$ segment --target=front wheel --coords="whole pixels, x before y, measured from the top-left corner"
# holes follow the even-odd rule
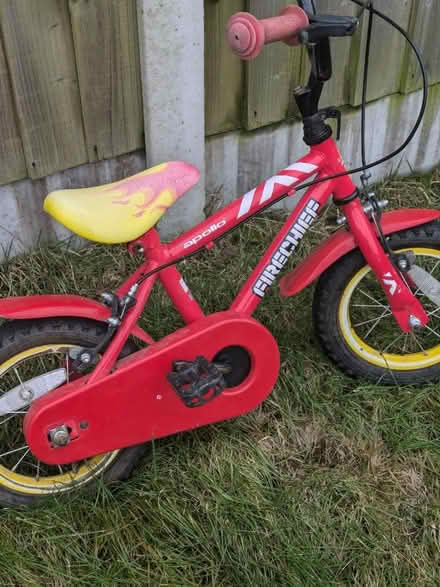
[[[374,274],[358,249],[347,255],[323,274],[319,280],[315,293],[313,310],[316,333],[325,352],[343,371],[352,376],[364,377],[376,383],[391,384],[416,384],[440,379],[440,308],[434,304],[419,290],[415,291],[430,319],[428,326],[419,331],[403,333],[394,318],[385,295]],[[389,240],[389,246],[396,252],[414,251],[416,263],[440,281],[440,223],[432,223],[427,225],[395,234]]]
[[[23,418],[29,406],[6,413],[3,411],[0,417],[0,505],[19,505],[34,504],[49,496],[66,494],[84,487],[92,487],[100,477],[107,482],[127,478],[145,451],[145,445],[118,450],[68,465],[49,466],[35,458],[26,444],[22,428]],[[106,325],[86,319],[60,318],[9,322],[0,327],[0,400],[4,393],[17,389],[26,389],[26,383],[32,379],[44,375],[41,385],[48,385],[47,389],[52,390],[56,375],[61,373],[67,383],[73,375],[70,368],[69,352],[72,348],[95,346],[106,332]],[[136,351],[136,346],[127,342],[120,356]]]

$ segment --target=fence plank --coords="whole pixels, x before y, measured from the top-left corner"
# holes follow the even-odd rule
[[[80,89],[88,156],[89,161],[101,160],[132,151],[143,146],[143,113],[136,10],[136,0],[70,0],[69,4]]]
[[[245,71],[243,62],[233,54],[227,43],[226,36],[226,25],[228,20],[234,13],[245,10],[245,0],[205,0],[204,4],[205,10],[205,87],[206,121],[206,134],[211,135],[240,128],[242,115],[242,102],[244,90],[244,79]]]
[[[247,108],[245,116],[245,125],[249,130],[282,120],[292,114],[291,107],[291,90],[298,85],[301,79],[301,51],[294,47],[290,48],[283,43],[275,43],[264,48],[263,52],[253,61],[247,64]],[[248,10],[258,18],[265,18],[277,15],[286,4],[286,0],[248,0]]]
[[[11,75],[28,172],[32,178],[45,176],[55,171],[75,166],[87,161],[82,122],[81,109],[68,10],[65,2],[57,0],[39,0],[33,3],[26,0],[1,0],[0,11],[6,53]]]
[[[352,37],[330,39],[333,65],[333,75],[331,80],[325,84],[320,104],[322,108],[330,106],[340,106],[348,104],[350,100],[350,84],[352,81],[350,78],[350,67],[352,40]],[[329,14],[351,16],[357,16],[359,11],[357,6],[348,0],[315,0],[316,11],[320,14]],[[308,78],[310,70],[310,63],[307,55],[304,51],[303,64],[303,71],[305,70]]]
[[[0,148],[0,184],[3,184],[27,177],[27,172],[19,130],[18,123],[14,107],[13,100],[10,77],[8,72],[2,43],[0,38]]]
[[[440,81],[440,45],[438,41],[440,17],[440,2],[437,0],[413,0],[411,15],[411,19],[410,34],[412,39],[422,52],[424,62],[427,69],[430,86]],[[423,83],[419,65],[410,47],[407,46],[405,66],[402,78],[402,83],[401,92],[406,93],[414,91],[422,87]]]
[[[387,23],[376,17],[374,21],[370,63],[371,63],[367,99],[371,101],[394,93],[400,90],[402,72],[404,64],[405,52],[405,39]],[[362,82],[364,59],[368,25],[368,14],[366,10],[361,20],[361,32],[353,40],[352,58],[350,68],[350,77],[352,81],[352,88],[350,104],[357,107],[361,102],[362,96]],[[394,20],[406,30],[408,29],[411,5],[411,0],[383,0],[375,3],[376,7]]]

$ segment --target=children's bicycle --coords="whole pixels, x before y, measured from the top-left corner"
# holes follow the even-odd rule
[[[362,189],[357,189],[346,169],[326,120],[342,116],[336,108],[318,109],[323,85],[332,76],[329,38],[353,35],[359,22],[354,18],[317,15],[312,0],[301,0],[298,6],[288,6],[280,16],[261,21],[244,12],[234,15],[228,24],[228,39],[233,51],[246,60],[256,57],[266,43],[280,41],[306,46],[312,64],[309,84],[294,94],[304,121],[304,138],[310,152],[169,244],[162,244],[154,226],[168,208],[198,182],[199,172],[184,162],[168,162],[113,184],[87,189],[55,191],[46,197],[44,209],[72,231],[92,241],[110,244],[128,243],[128,251],[144,254],[144,264],[115,292],[102,293],[102,303],[75,295],[50,295],[0,300],[0,316],[6,320],[0,330],[0,502],[4,504],[30,504],[48,496],[92,485],[99,476],[108,481],[129,476],[150,441],[245,414],[262,403],[274,387],[280,369],[279,347],[270,332],[252,316],[331,197],[341,211],[340,228],[281,280],[282,296],[292,297],[317,280],[312,314],[318,338],[327,354],[347,374],[386,384],[412,384],[440,378],[440,285],[435,276],[440,272],[440,228],[438,211],[417,209],[383,212],[386,202],[378,201],[364,178]],[[290,197],[310,185],[228,310],[206,316],[176,267],[176,263],[214,245],[215,241],[284,197]],[[158,279],[187,325],[156,342],[137,324]],[[133,343],[133,338],[144,343],[141,349]]]

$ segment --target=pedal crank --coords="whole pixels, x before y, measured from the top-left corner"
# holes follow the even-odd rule
[[[188,361],[178,360],[173,362],[173,370],[168,374],[167,378],[174,390],[187,407],[192,408],[200,407],[213,400],[219,396],[227,387],[227,383],[223,375],[230,373],[230,367],[219,363],[214,363],[202,356],[198,356],[195,361]]]

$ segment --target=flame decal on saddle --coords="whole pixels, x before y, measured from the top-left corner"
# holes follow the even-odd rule
[[[134,204],[136,211],[132,216],[139,217],[143,216],[148,209],[151,211],[158,210],[167,210],[172,203],[177,199],[176,192],[168,178],[164,176],[161,172],[167,170],[168,164],[158,166],[157,172],[148,174],[148,183],[146,183],[146,179],[144,174],[138,174],[126,180],[121,184],[110,187],[106,193],[113,192],[120,193],[112,200],[112,204],[127,205]],[[165,189],[167,193],[166,203],[162,201],[161,195]]]
[[[287,263],[289,258],[293,253],[318,214],[320,204],[314,200],[310,200],[301,214],[272,258],[271,262],[266,266],[253,288],[253,293],[259,297],[263,298],[268,287],[272,286],[278,276]]]

